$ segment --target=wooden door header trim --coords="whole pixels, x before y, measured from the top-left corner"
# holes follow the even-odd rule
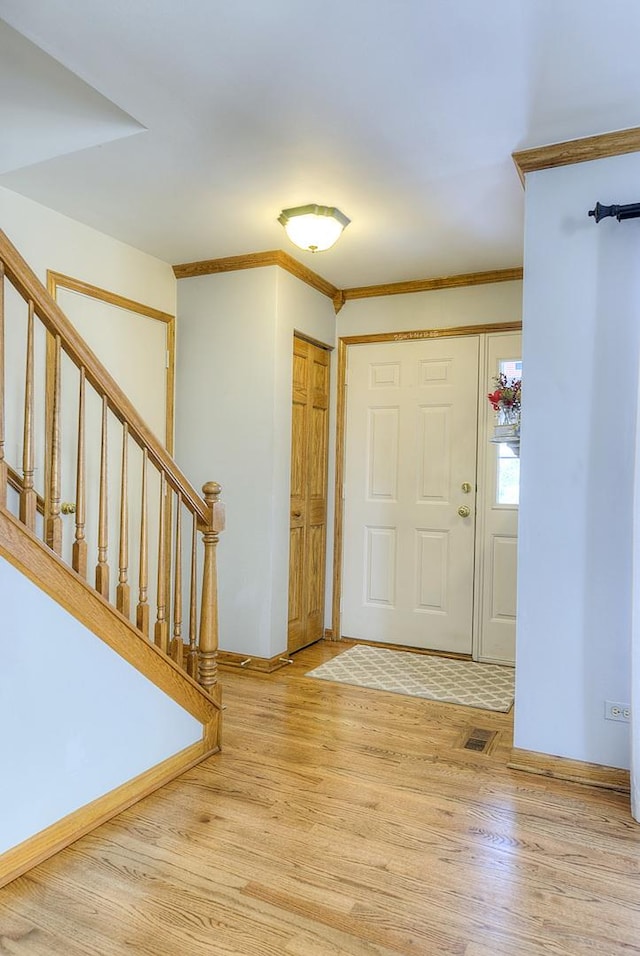
[[[269,266],[279,266],[332,300],[337,315],[345,302],[352,299],[430,291],[509,281],[517,281],[523,278],[523,267],[495,270],[377,285],[357,287],[341,290],[282,250],[274,250],[265,252],[185,263],[172,266],[175,276],[180,279]]]
[[[56,299],[56,289],[62,288],[91,297],[118,307],[168,324],[175,320],[175,316],[153,308],[144,304],[63,274],[48,269],[47,274],[47,286],[52,296]]]
[[[517,321],[509,322],[447,328],[405,331],[401,332],[376,333],[341,337],[339,341],[346,346],[364,344],[404,341],[420,340],[447,337],[465,336],[488,333],[518,331],[522,331],[522,321]]]
[[[334,349],[335,345],[330,345],[325,342],[320,341],[305,333],[294,329],[293,334],[294,340],[297,339],[308,343],[318,348],[331,353]]]
[[[539,170],[589,161],[640,151],[640,127],[616,131],[514,152],[512,157],[522,183],[527,173]]]

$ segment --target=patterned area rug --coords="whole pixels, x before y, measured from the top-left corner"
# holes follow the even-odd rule
[[[508,713],[513,703],[515,674],[511,667],[458,660],[362,645],[356,645],[310,672],[306,676],[445,702]]]

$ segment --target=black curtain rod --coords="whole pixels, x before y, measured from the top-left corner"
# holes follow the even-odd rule
[[[614,217],[619,221],[640,217],[640,203],[636,203],[624,205],[603,205],[597,202],[594,209],[589,211],[588,215],[595,218],[596,223],[599,223],[603,218]]]

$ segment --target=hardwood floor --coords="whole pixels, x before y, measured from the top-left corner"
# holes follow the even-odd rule
[[[640,828],[631,820],[627,796],[507,770],[512,717],[307,679],[305,672],[344,648],[323,642],[297,654],[293,665],[272,675],[225,671],[224,753],[197,767],[0,892],[0,953],[15,956],[225,956],[388,956],[392,954],[478,956],[619,956],[640,953]],[[488,756],[459,749],[466,727],[498,731],[494,747]]]

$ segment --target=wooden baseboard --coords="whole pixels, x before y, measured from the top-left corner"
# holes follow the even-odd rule
[[[99,798],[84,806],[0,856],[0,888],[58,852],[213,754],[217,752],[218,748],[210,749],[208,742],[205,738]]]
[[[291,660],[285,651],[269,659],[250,655],[246,655],[228,651],[218,651],[217,661],[220,668],[230,668],[269,674],[274,672],[288,665]]]
[[[337,643],[342,642],[343,638],[339,636],[334,637],[334,633],[332,628],[325,628],[324,635],[323,639],[328,642]]]
[[[541,753],[513,747],[508,765],[509,768],[561,780],[623,792],[630,792],[630,773],[625,770]]]

